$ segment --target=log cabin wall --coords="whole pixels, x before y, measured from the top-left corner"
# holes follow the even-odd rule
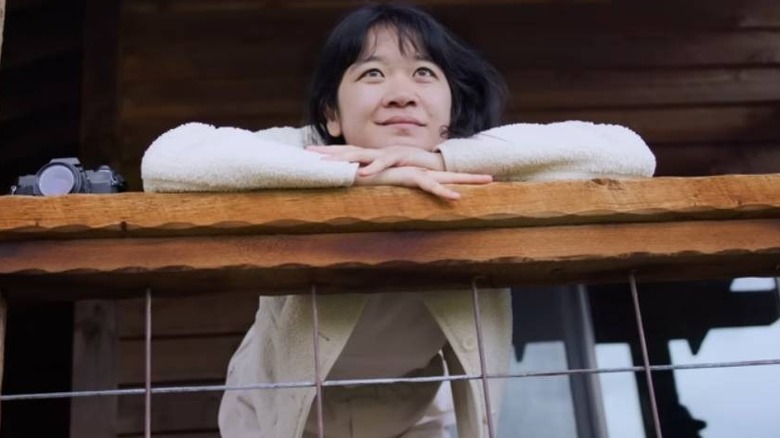
[[[659,158],[659,175],[780,172],[780,3],[769,0],[686,2],[667,0],[556,2],[431,0],[419,2],[481,51],[506,76],[512,95],[506,121],[544,122],[578,119],[625,124],[642,134]],[[309,76],[324,36],[352,1],[126,0],[122,8],[120,37],[118,123],[120,146],[111,158],[135,189],[140,189],[139,163],[143,150],[162,132],[188,120],[255,129],[278,125],[299,125]],[[247,296],[228,294],[173,301],[154,301],[153,379],[156,385],[222,383],[228,360],[252,320],[257,301]],[[161,436],[216,437],[216,416],[221,393],[157,396],[153,399],[153,430]],[[119,340],[119,386],[137,386],[143,383],[143,301],[122,301],[117,308]],[[117,433],[121,436],[143,436],[143,397],[121,397],[118,404]]]
[[[780,91],[780,5],[770,0],[719,0],[708,2],[662,0],[563,1],[459,0],[431,0],[419,2],[487,56],[507,78],[512,96],[507,121],[549,122],[568,118],[626,124],[641,134],[658,153],[660,175],[702,175],[720,173],[763,172],[778,170],[778,106]],[[221,2],[206,0],[127,0],[123,7],[120,70],[120,103],[121,167],[138,189],[139,155],[158,134],[180,123],[193,120],[255,129],[282,124],[300,125],[306,86],[322,40],[350,1],[281,2],[240,0]]]

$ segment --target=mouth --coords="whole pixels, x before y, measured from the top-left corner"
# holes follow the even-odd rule
[[[424,127],[425,125],[424,123],[412,117],[402,116],[396,116],[380,121],[378,124],[382,126],[403,125],[411,125]]]

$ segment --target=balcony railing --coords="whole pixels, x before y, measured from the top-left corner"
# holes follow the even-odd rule
[[[306,294],[436,289],[473,286],[476,306],[479,287],[631,281],[640,334],[642,327],[635,281],[780,275],[780,174],[769,175],[581,181],[541,183],[498,183],[487,186],[457,188],[464,196],[457,202],[443,201],[416,191],[389,187],[272,191],[236,194],[160,194],[76,195],[48,198],[0,196],[0,291],[3,300],[16,298],[54,300],[113,299],[146,295],[151,313],[151,297],[242,290],[254,294]],[[111,389],[90,394],[37,394],[27,398],[124,393]],[[148,376],[145,388],[129,390],[148,394],[165,392],[167,388],[152,388]],[[519,376],[486,376],[449,376],[444,379],[487,379]],[[563,375],[627,370],[569,370]],[[315,382],[288,382],[293,385],[329,385],[318,376]],[[650,384],[651,367],[645,351],[643,368]],[[5,401],[26,395],[3,395]],[[147,436],[150,429],[147,402]],[[147,352],[151,338],[147,327]],[[152,357],[147,353],[147,372]]]

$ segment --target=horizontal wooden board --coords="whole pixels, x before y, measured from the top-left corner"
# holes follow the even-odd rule
[[[71,195],[59,197],[0,197],[0,239],[28,239],[50,237],[78,238],[93,237],[191,236],[203,234],[353,232],[385,230],[425,230],[541,226],[706,219],[773,218],[780,216],[780,174],[767,175],[617,180],[563,181],[539,183],[494,183],[489,185],[456,187],[463,196],[458,202],[447,202],[417,190],[395,187],[364,187],[299,190],[268,190],[249,193],[201,193],[179,194],[128,193],[108,195]]]
[[[515,23],[518,28],[536,30],[554,27],[562,29],[633,29],[658,24],[678,29],[693,28],[741,29],[759,27],[776,27],[780,25],[780,7],[772,0],[711,0],[705,4],[693,1],[655,0],[645,0],[626,2],[607,0],[570,0],[565,2],[542,0],[491,0],[487,1],[465,0],[436,0],[414,2],[430,10],[433,15],[449,26],[457,30],[467,27],[469,19],[479,22],[487,28],[498,23]],[[130,15],[168,15],[186,20],[188,16],[203,14],[239,14],[251,17],[265,18],[270,22],[293,20],[303,21],[319,18],[330,23],[335,21],[338,15],[363,2],[359,0],[334,2],[317,0],[286,2],[247,0],[229,0],[216,3],[208,0],[174,1],[146,0],[136,0],[125,4],[125,14]]]
[[[780,107],[773,103],[763,105],[687,107],[630,108],[600,109],[591,110],[531,111],[518,110],[510,112],[506,119],[512,122],[526,122],[547,123],[564,120],[584,120],[601,123],[624,125],[636,131],[650,146],[657,143],[712,142],[743,142],[776,140],[780,138],[780,132],[774,127],[780,115]]]
[[[727,65],[760,67],[780,62],[780,32],[754,31],[752,32],[671,35],[662,34],[638,37],[623,35],[601,34],[537,34],[517,36],[523,41],[507,47],[506,35],[481,36],[482,40],[476,42],[500,71],[534,68],[614,68],[705,67],[720,68]],[[123,82],[159,80],[226,79],[254,78],[267,76],[271,72],[276,75],[304,76],[311,73],[322,40],[313,38],[290,41],[284,45],[277,44],[275,40],[238,44],[177,46],[161,44],[150,47],[143,44],[135,48],[128,39],[124,40],[121,76]]]
[[[226,334],[243,334],[253,322],[258,302],[258,297],[247,294],[225,293],[173,299],[162,298],[153,300],[153,336],[160,337],[209,335]],[[123,339],[141,339],[145,332],[145,301],[141,299],[130,299],[117,301],[117,325],[119,337]]]
[[[156,384],[169,384],[173,382],[224,381],[229,360],[241,341],[242,335],[225,336],[176,338],[156,339],[152,340],[152,382]],[[118,345],[118,384],[126,386],[143,386],[145,378],[144,340],[121,340]]]
[[[749,174],[780,173],[780,143],[709,144],[660,144],[654,145],[653,150],[657,160],[657,175],[664,176],[719,175],[726,174]]]
[[[156,395],[152,396],[152,416],[151,420],[152,431],[155,435],[180,431],[205,431],[217,429],[217,415],[222,394],[221,392],[207,392],[203,393],[187,394]],[[144,396],[124,396],[119,398],[118,409],[118,435],[128,435],[142,433],[144,429]]]
[[[566,109],[684,105],[763,103],[780,101],[780,70],[771,68],[737,69],[717,69],[629,71],[609,70],[587,71],[528,70],[504,72],[511,92],[510,107],[515,110]],[[248,113],[262,116],[263,112],[299,114],[303,112],[308,76],[264,76],[244,79],[197,79],[185,82],[164,80],[126,83],[123,88],[122,105],[124,118],[174,114],[195,118],[205,114],[239,115]],[[191,116],[194,111],[202,113]]]
[[[0,285],[10,296],[64,300],[90,297],[115,298],[152,290],[157,296],[231,290],[267,294],[308,293],[313,283],[324,293],[466,288],[476,277],[484,278],[484,286],[613,282],[624,280],[631,271],[641,280],[697,279],[776,275],[780,253],[780,219],[611,224],[477,230],[351,233],[337,234],[244,236],[3,242],[0,246]]]

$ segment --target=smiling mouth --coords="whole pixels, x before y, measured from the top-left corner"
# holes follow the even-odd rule
[[[405,126],[410,125],[424,127],[425,124],[413,118],[403,117],[394,117],[377,123],[382,126],[395,126],[393,125]]]

